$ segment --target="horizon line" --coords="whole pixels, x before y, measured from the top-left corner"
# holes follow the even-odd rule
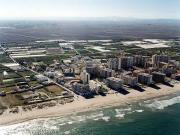
[[[23,20],[21,21],[26,20],[48,20],[46,21],[50,20],[54,21],[58,20],[56,21],[60,20],[58,21],[63,20],[87,20],[92,19],[92,21],[95,20],[100,20],[107,21],[105,20],[110,21],[110,20],[112,21],[116,21],[120,20],[118,21],[129,20],[175,20],[180,21],[180,18],[151,18],[135,17],[126,17],[110,16],[101,16],[97,17],[0,17],[1,22],[2,21],[5,20],[3,21],[13,20],[11,21],[16,20]]]

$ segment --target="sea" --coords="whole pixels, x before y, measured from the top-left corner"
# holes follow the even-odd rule
[[[17,124],[5,126],[0,126],[0,135],[180,135],[180,92],[172,95],[156,99],[146,100],[148,101],[143,101],[129,105],[123,106],[118,106],[109,108],[99,109],[95,111],[86,112],[84,113],[80,113],[64,117],[59,117],[38,119],[32,120]]]

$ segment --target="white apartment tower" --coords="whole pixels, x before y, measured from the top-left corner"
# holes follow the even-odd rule
[[[81,72],[80,77],[83,83],[84,84],[88,84],[90,79],[90,74],[85,71],[87,70],[83,70],[83,72]]]

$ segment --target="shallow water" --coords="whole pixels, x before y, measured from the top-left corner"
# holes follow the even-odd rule
[[[180,97],[177,93],[177,95],[170,96],[165,98],[151,100],[128,106],[120,107],[113,107],[106,109],[83,113],[80,113],[76,115],[65,117],[53,118],[49,118],[33,120],[22,123],[9,126],[0,127],[0,135],[67,135],[65,134],[72,135],[180,135]]]

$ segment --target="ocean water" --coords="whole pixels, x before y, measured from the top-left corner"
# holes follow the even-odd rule
[[[0,135],[180,135],[180,94],[175,94],[170,96],[152,100],[144,101],[127,106],[111,107],[112,108],[101,109],[94,111],[83,113],[78,114],[65,117],[39,119],[33,120],[18,124],[6,126],[0,126]]]

